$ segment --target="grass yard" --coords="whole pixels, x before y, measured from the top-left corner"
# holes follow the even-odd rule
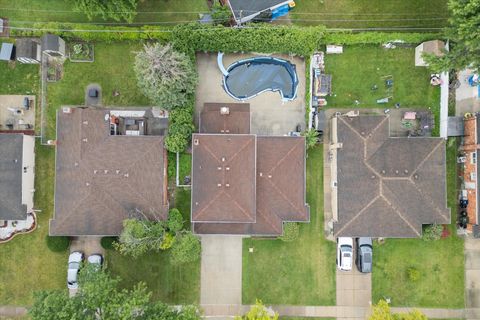
[[[25,26],[25,21],[30,22],[34,21],[47,22],[68,22],[72,23],[85,22],[106,22],[100,17],[96,17],[90,21],[85,14],[74,11],[74,1],[56,0],[19,0],[15,1],[7,0],[0,0],[0,11],[2,11],[2,16],[8,17],[12,22],[12,26]],[[137,13],[134,23],[151,23],[164,24],[168,22],[178,23],[186,21],[193,21],[198,20],[199,16],[197,12],[208,12],[208,8],[206,0],[187,0],[179,1],[157,0],[138,0]]]
[[[23,64],[11,62],[9,63],[2,61],[0,64],[0,94],[25,94],[34,95],[38,94],[38,89],[40,84],[39,65],[33,64]]]
[[[88,84],[93,83],[97,83],[101,85],[102,89],[102,96],[103,104],[109,106],[146,106],[150,105],[149,101],[140,91],[137,86],[137,81],[133,69],[134,51],[141,49],[141,43],[135,43],[123,42],[121,43],[103,43],[95,44],[95,62],[91,63],[74,63],[67,61],[64,66],[64,78],[58,82],[48,85],[47,99],[48,103],[47,116],[47,136],[50,140],[55,137],[56,110],[63,105],[83,105],[85,98],[85,89]],[[112,94],[114,90],[120,91],[120,95],[115,98]]]
[[[35,208],[43,211],[37,214],[38,220],[38,226],[36,230],[29,234],[17,236],[8,243],[0,244],[0,305],[30,305],[32,301],[32,293],[39,290],[60,289],[66,289],[66,277],[68,253],[53,253],[47,248],[45,238],[48,233],[49,220],[53,214],[54,158],[54,148],[41,146],[37,143],[36,148]]]
[[[393,306],[406,306],[444,308],[464,308],[464,267],[463,240],[456,236],[455,229],[457,183],[456,166],[456,144],[449,140],[447,151],[447,186],[448,204],[452,209],[452,224],[448,227],[452,235],[447,238],[431,242],[426,242],[420,239],[388,239],[385,244],[375,246],[375,255],[372,279],[372,294],[374,303],[384,297],[390,297]],[[418,281],[410,281],[407,275],[407,270],[414,267],[421,273]]]
[[[323,235],[323,150],[320,146],[308,152],[307,169],[307,201],[310,205],[311,219],[310,223],[301,224],[300,235],[296,241],[287,243],[280,240],[260,239],[244,239],[243,246],[243,276],[242,299],[244,304],[253,304],[257,298],[268,304],[311,305],[335,305],[335,244],[326,240]],[[254,247],[254,253],[249,253],[249,247]]]
[[[373,0],[367,1],[311,0],[295,0],[296,5],[291,14],[291,18],[293,23],[304,25],[323,24],[330,28],[387,28],[399,27],[422,28],[438,28],[446,25],[449,14],[447,6],[447,0],[438,0],[433,2],[428,0],[414,0],[392,1]]]
[[[108,250],[106,254],[107,267],[111,274],[122,278],[121,285],[126,288],[130,288],[141,281],[145,282],[148,288],[153,294],[153,299],[159,300],[168,303],[176,304],[185,303],[199,303],[200,285],[200,261],[190,264],[178,267],[171,265],[169,261],[169,252],[155,253],[150,253],[135,259],[123,256],[113,250]],[[175,196],[175,205],[182,213],[186,222],[185,225],[189,229],[190,221],[190,190],[186,189],[177,189]]]

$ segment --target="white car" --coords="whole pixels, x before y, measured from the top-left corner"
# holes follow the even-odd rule
[[[340,270],[344,271],[348,271],[352,270],[353,254],[353,239],[346,237],[338,237],[337,240],[337,265]]]
[[[78,287],[78,275],[83,259],[83,253],[81,252],[75,251],[70,254],[68,261],[67,285],[68,289],[77,289]]]

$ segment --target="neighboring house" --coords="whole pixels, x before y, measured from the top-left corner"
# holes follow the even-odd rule
[[[267,21],[271,19],[274,19],[278,16],[288,13],[289,5],[294,6],[294,1],[290,0],[287,1],[283,0],[261,0],[263,1],[255,0],[223,0],[222,3],[226,3],[230,8],[233,14],[233,16],[237,24],[244,23],[254,19],[260,15],[265,15],[269,17],[267,19],[261,21]]]
[[[63,39],[56,35],[51,34],[47,34],[41,37],[41,44],[42,52],[49,56],[54,57],[65,57],[66,55],[66,47],[65,42]]]
[[[433,54],[437,56],[442,56],[444,53],[445,48],[445,44],[443,41],[437,40],[430,40],[432,41],[427,41],[422,43],[416,47],[415,52],[415,66],[428,66],[428,65],[424,60],[422,57],[423,52],[424,53],[429,54]]]
[[[23,38],[21,39],[16,39],[15,52],[16,60],[21,63],[30,64],[36,64],[40,63],[41,59],[41,48],[40,44],[33,39],[29,38]]]
[[[0,136],[0,228],[6,221],[17,221],[26,220],[29,213],[33,211],[35,158],[34,150],[35,142],[33,136],[16,133],[2,133]]]
[[[337,116],[331,119],[331,141],[329,152],[331,167],[331,189],[327,191],[331,194],[335,237],[377,237],[402,238],[421,237],[423,224],[450,224],[450,211],[446,205],[446,157],[445,140],[441,138],[419,137],[389,137],[389,117],[382,115],[358,115],[356,116]]]
[[[191,216],[194,232],[198,234],[227,234],[277,236],[283,234],[283,223],[288,221],[309,222],[309,209],[305,199],[305,161],[306,152],[304,137],[288,137],[258,136],[250,133],[249,104],[206,104],[200,116],[201,133],[192,135],[192,205]]]
[[[477,159],[480,149],[480,117],[472,114],[464,116],[464,135],[463,144],[461,150],[463,153],[464,158],[463,167],[463,182],[462,189],[468,203],[467,208],[462,210],[466,210],[468,218],[467,228],[468,232],[473,230],[473,226],[479,224],[479,215],[478,211],[479,199],[479,187],[477,182],[477,178],[479,173],[479,167],[477,164]]]
[[[68,236],[90,235],[101,236],[118,236],[123,228],[123,220],[132,217],[137,217],[140,212],[149,218],[166,219],[168,212],[167,183],[167,156],[164,147],[164,135],[168,123],[167,112],[158,109],[140,110],[77,108],[64,107],[57,112],[56,166],[54,216],[50,223],[50,235],[55,236],[63,235]]]

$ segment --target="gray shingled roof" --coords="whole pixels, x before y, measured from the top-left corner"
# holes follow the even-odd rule
[[[22,174],[23,170],[22,166],[23,154],[23,134],[0,134],[0,220],[22,220],[26,219],[27,213],[27,206],[22,204]]]
[[[450,211],[446,206],[446,165],[445,140],[440,138],[389,138],[389,117],[369,115],[351,118],[339,116],[337,126],[338,142],[343,145],[337,151],[338,221],[334,226],[335,236],[361,237],[419,237],[422,233],[422,224],[437,223],[441,224],[450,223]]]

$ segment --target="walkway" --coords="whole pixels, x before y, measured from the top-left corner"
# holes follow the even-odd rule
[[[480,239],[475,239],[470,236],[465,239],[464,254],[465,252],[465,299],[467,311],[466,320],[480,319]],[[468,310],[470,309],[477,309],[475,310]]]
[[[360,273],[354,265],[351,272],[343,271],[336,270],[336,302],[337,303],[336,314],[337,319],[348,320],[362,320],[366,318],[369,312],[371,304],[371,273],[366,274]]]
[[[229,305],[240,306],[242,302],[242,237],[238,236],[207,235],[201,237],[202,247],[201,270],[201,290],[200,303],[203,308],[213,305]]]

